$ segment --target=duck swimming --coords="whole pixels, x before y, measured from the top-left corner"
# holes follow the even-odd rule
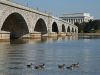
[[[29,65],[27,65],[28,68],[32,68],[32,63]]]
[[[71,66],[67,67],[66,68],[70,70],[74,69],[73,68],[72,64]]]
[[[79,62],[75,64],[72,64],[74,68],[75,67],[79,67]]]
[[[41,64],[43,65],[40,65],[38,66],[44,69],[45,68],[45,64]]]
[[[63,69],[64,69],[65,64],[61,65],[58,65],[58,68]]]

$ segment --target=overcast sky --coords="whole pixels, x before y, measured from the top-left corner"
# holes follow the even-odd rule
[[[59,17],[63,15],[61,14],[70,13],[90,13],[92,17],[93,15],[94,17],[94,19],[100,19],[100,0],[11,0],[20,4],[27,5],[28,3],[28,6],[33,8],[36,9],[38,8],[39,10],[45,12],[46,11],[48,13],[52,13],[52,15],[56,16],[57,15]]]

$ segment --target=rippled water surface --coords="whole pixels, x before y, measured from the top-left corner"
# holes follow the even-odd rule
[[[79,38],[76,36],[68,36],[68,37],[50,38],[37,39],[33,40],[34,39],[15,40],[11,40],[10,42],[0,42],[0,75],[100,75],[100,39],[92,38],[93,39],[87,38]],[[80,65],[77,69],[77,67],[72,68],[74,69],[72,70],[65,69],[72,64],[79,62],[80,64]],[[37,66],[41,64],[44,63],[46,68],[39,70],[34,69],[34,66]],[[59,70],[58,65],[63,65],[61,64],[65,64],[65,68],[63,69],[60,69]],[[26,65],[30,64],[33,63],[33,67],[28,69]]]

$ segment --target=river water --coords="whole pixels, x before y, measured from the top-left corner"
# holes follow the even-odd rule
[[[43,38],[42,40],[40,39],[30,39],[16,40],[12,40],[9,42],[0,42],[0,75],[100,75],[100,38],[84,38],[76,36],[66,36],[68,37],[50,38]],[[79,62],[80,67],[75,67],[71,70],[66,69],[66,67],[78,62]],[[44,63],[46,68],[39,70],[34,69],[34,66],[38,66],[39,65]],[[58,65],[63,65],[61,64],[65,64],[65,68],[64,69],[60,69],[59,70]],[[32,62],[33,66],[32,68],[27,68],[26,64],[27,65],[31,64]]]

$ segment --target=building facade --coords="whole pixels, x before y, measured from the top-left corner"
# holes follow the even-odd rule
[[[63,14],[62,17],[59,17],[66,21],[72,24],[74,24],[76,22],[80,22],[80,23],[84,22],[88,22],[88,21],[93,19],[93,16],[90,16],[90,13],[73,13],[69,14]]]

